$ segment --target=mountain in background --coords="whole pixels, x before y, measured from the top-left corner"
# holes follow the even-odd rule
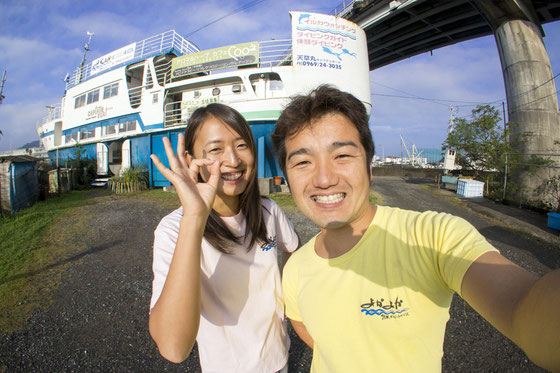
[[[21,146],[19,149],[25,149],[29,148],[38,147],[40,146],[40,144],[39,140],[35,140],[35,141],[27,143]]]

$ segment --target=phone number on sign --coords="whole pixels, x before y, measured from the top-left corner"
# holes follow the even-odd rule
[[[328,63],[312,61],[301,61],[297,62],[297,65],[304,66],[308,66],[324,68],[338,69],[342,69],[342,66],[339,64]]]

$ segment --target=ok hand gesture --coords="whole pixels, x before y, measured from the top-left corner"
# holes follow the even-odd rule
[[[183,208],[183,216],[187,215],[196,216],[208,216],[212,208],[216,194],[218,184],[220,177],[220,162],[207,159],[196,159],[192,158],[190,166],[187,162],[185,148],[185,142],[183,134],[179,134],[177,150],[177,154],[175,154],[168,138],[164,137],[163,142],[170,167],[168,169],[155,154],[149,156],[157,168],[174,186],[177,192]],[[199,182],[198,177],[200,170],[204,166],[208,166],[209,176],[207,182]]]

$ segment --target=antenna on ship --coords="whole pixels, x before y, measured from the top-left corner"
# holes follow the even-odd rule
[[[88,30],[87,34],[89,38],[87,43],[84,47],[84,53],[82,61],[79,68],[80,74],[80,78],[78,82],[78,83],[82,81],[83,75],[83,69],[86,59],[86,55],[89,50],[89,47],[92,37],[95,35],[94,32],[89,32]]]
[[[4,85],[6,80],[6,70],[4,70],[2,79],[0,87],[0,104],[4,101],[2,100],[6,97],[3,94]]]

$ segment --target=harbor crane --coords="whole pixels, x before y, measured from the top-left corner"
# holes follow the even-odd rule
[[[401,142],[403,146],[406,151],[409,161],[410,161],[412,166],[416,165],[421,166],[421,160],[420,155],[422,154],[423,150],[418,151],[418,150],[415,145],[416,144],[412,144],[412,148],[410,152],[409,150],[402,135],[400,135]]]

